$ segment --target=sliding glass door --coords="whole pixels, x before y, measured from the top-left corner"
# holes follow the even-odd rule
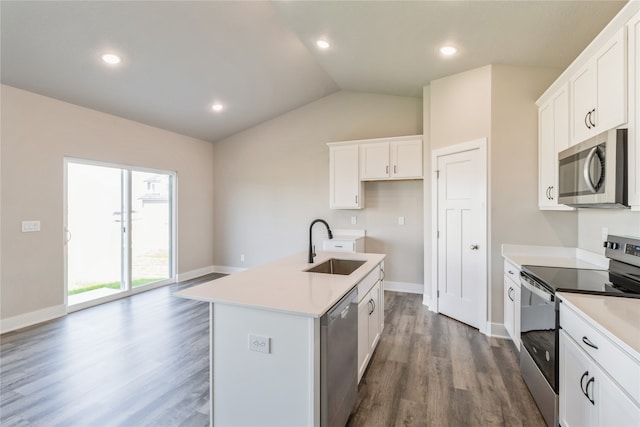
[[[151,171],[121,166],[66,159],[66,278],[68,306],[91,305],[100,300],[108,300],[152,284],[160,284],[173,278],[173,216],[174,173],[158,171]]]

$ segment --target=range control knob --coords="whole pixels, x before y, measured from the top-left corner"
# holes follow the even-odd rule
[[[606,248],[616,250],[620,248],[620,246],[618,242],[605,241],[603,245]]]

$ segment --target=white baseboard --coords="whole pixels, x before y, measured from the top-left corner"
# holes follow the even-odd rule
[[[423,305],[425,305],[427,307],[431,307],[432,303],[432,299],[431,295],[424,294],[423,297]]]
[[[503,323],[495,323],[487,322],[487,326],[486,330],[489,331],[489,336],[497,338],[511,339]]]
[[[384,290],[387,291],[403,292],[407,293],[422,294],[424,288],[422,284],[402,282],[398,282],[385,280],[384,285]]]
[[[213,272],[221,274],[232,274],[240,272],[247,270],[247,268],[236,267],[226,266],[219,266],[215,265],[217,266],[213,266]]]
[[[50,320],[66,315],[66,309],[65,305],[58,305],[8,318],[0,320],[0,333],[5,333]]]
[[[176,274],[176,282],[179,282],[189,280],[203,276],[209,274],[216,272],[214,266],[209,266],[182,273]]]

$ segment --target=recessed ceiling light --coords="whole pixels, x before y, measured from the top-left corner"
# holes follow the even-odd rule
[[[321,49],[327,49],[330,47],[330,43],[325,40],[317,40],[316,43],[317,47],[318,47]]]
[[[444,46],[440,48],[440,53],[445,56],[451,56],[457,53],[457,48],[453,46]]]
[[[110,65],[116,65],[120,63],[121,61],[121,57],[115,54],[112,53],[102,54],[101,58],[104,62]]]
[[[216,103],[211,106],[211,108],[212,110],[218,112],[223,110],[224,108],[224,106],[223,105],[219,103]]]

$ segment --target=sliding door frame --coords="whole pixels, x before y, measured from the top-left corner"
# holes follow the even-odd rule
[[[177,274],[177,172],[138,166],[72,157],[64,157],[63,194],[63,249],[64,271],[64,303],[68,313],[133,295],[142,292],[175,283]],[[122,214],[122,224],[125,228],[122,238],[126,241],[121,252],[121,285],[124,284],[124,289],[116,294],[98,298],[69,306],[68,301],[68,243],[72,237],[68,230],[68,167],[70,163],[119,169],[125,174],[126,178],[121,180],[122,190],[122,203],[124,207]],[[132,206],[132,181],[131,177],[133,172],[154,173],[168,175],[170,182],[169,194],[170,214],[169,223],[170,227],[169,238],[169,277],[165,279],[146,285],[133,288],[132,282],[132,230],[131,226],[132,220],[131,210]]]

